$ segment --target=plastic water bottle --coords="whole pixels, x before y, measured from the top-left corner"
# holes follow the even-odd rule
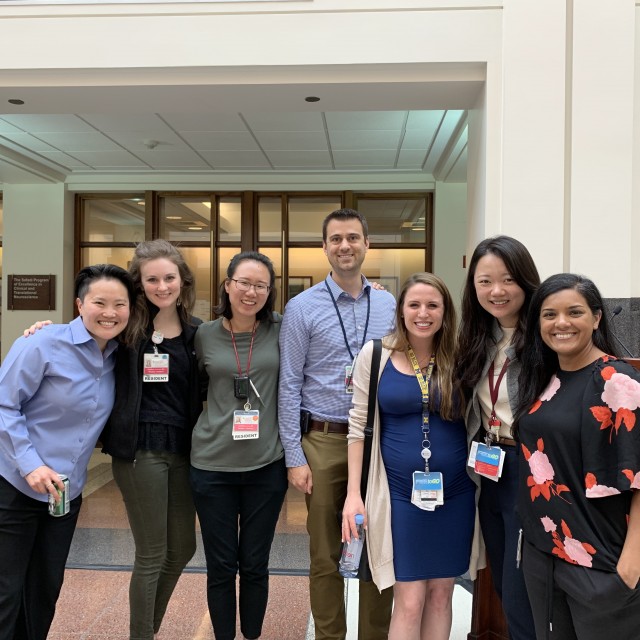
[[[356,514],[355,520],[358,537],[354,537],[350,540],[345,542],[343,546],[342,554],[339,565],[339,573],[346,578],[357,578],[360,561],[364,543],[365,543],[364,518],[363,514]]]

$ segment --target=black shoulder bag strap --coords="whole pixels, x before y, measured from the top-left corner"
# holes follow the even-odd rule
[[[361,484],[361,495],[363,502],[366,495],[370,463],[374,421],[377,398],[378,381],[381,358],[382,346],[382,339],[375,339],[373,342],[373,348],[370,379],[368,402],[367,419],[366,426],[364,430],[364,445],[362,469]]]

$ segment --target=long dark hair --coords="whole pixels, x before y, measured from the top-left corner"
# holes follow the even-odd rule
[[[264,306],[256,313],[256,320],[261,322],[265,321],[270,322],[274,322],[274,308],[276,296],[275,283],[275,271],[272,262],[266,255],[253,251],[246,251],[234,255],[229,264],[227,271],[227,279],[221,283],[219,290],[219,303],[214,310],[217,315],[221,315],[231,321],[233,315],[229,295],[226,290],[225,283],[229,282],[234,276],[237,268],[244,261],[254,261],[262,264],[268,269],[270,280],[269,285],[270,289]]]
[[[524,338],[525,345],[521,354],[521,372],[519,376],[519,397],[514,419],[514,434],[517,434],[518,421],[529,409],[547,386],[553,374],[557,372],[559,365],[557,353],[545,344],[540,334],[540,313],[546,299],[557,292],[569,289],[575,290],[584,298],[593,315],[600,313],[600,320],[592,335],[593,344],[604,353],[618,357],[619,353],[610,330],[603,299],[596,285],[589,279],[580,275],[568,273],[562,273],[551,276],[544,281],[533,296],[529,307]]]
[[[129,272],[139,293],[136,306],[136,319],[131,325],[130,333],[132,340],[136,342],[146,336],[151,322],[151,316],[142,284],[141,269],[144,264],[150,261],[158,259],[166,259],[172,262],[178,269],[181,281],[180,303],[177,307],[178,316],[183,324],[188,325],[191,321],[191,315],[196,301],[195,280],[193,274],[181,252],[169,241],[162,239],[141,242],[137,245],[129,268]]]
[[[439,412],[443,418],[449,420],[457,418],[461,412],[462,407],[461,398],[456,398],[454,387],[453,378],[456,347],[456,311],[449,291],[444,282],[436,275],[426,272],[418,272],[410,276],[403,285],[397,303],[396,310],[395,331],[384,339],[384,346],[390,349],[405,352],[410,348],[410,342],[403,315],[403,307],[407,292],[413,286],[417,284],[429,285],[435,289],[443,296],[444,310],[441,329],[434,335],[433,349],[436,365],[434,373],[435,382],[440,396],[440,407]]]
[[[521,352],[524,342],[524,328],[525,320],[533,294],[540,282],[538,271],[528,250],[521,242],[509,236],[499,235],[484,240],[477,245],[470,262],[463,292],[461,312],[461,320],[458,336],[458,353],[456,369],[456,377],[465,393],[468,397],[480,379],[490,346],[495,343],[494,332],[495,320],[493,316],[482,308],[478,299],[475,286],[475,272],[480,259],[489,254],[499,257],[504,263],[509,273],[524,293],[525,299],[521,309],[512,342],[517,354]]]

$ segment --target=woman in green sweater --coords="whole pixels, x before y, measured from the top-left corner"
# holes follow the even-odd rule
[[[214,633],[217,640],[234,640],[236,630],[236,574],[240,574],[239,593],[240,627],[246,640],[260,637],[268,596],[268,559],[278,517],[288,485],[283,450],[278,433],[277,410],[277,390],[279,363],[278,339],[281,317],[273,311],[276,293],[274,267],[268,257],[256,252],[243,252],[233,257],[227,270],[227,277],[220,289],[219,319],[202,325],[196,334],[195,345],[199,365],[209,376],[207,407],[200,416],[193,433],[191,457],[191,484],[201,528],[207,565],[207,597]]]

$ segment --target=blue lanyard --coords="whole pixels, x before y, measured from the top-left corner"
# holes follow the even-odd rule
[[[354,356],[350,347],[347,336],[344,324],[335,299],[326,279],[325,280],[325,285],[329,293],[339,320],[343,335],[344,341],[352,361],[354,360]],[[366,321],[361,346],[356,345],[359,351],[361,347],[365,342],[368,328],[370,313],[370,292],[368,288],[364,290],[367,296],[367,312]]]

